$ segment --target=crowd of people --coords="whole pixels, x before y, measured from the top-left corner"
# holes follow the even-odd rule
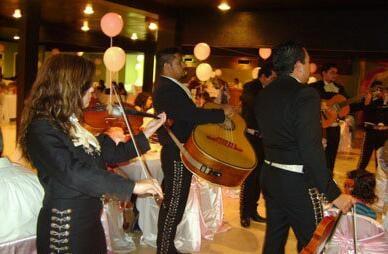
[[[186,143],[195,127],[204,124],[222,124],[234,114],[240,113],[247,125],[246,136],[255,151],[258,161],[257,165],[243,182],[240,192],[240,223],[242,227],[249,227],[252,221],[266,224],[263,253],[284,253],[289,229],[293,229],[298,242],[297,248],[300,252],[310,241],[323,213],[312,201],[311,193],[316,191],[324,195],[327,200],[345,214],[354,206],[357,213],[377,220],[377,214],[371,207],[378,199],[385,198],[375,194],[376,180],[374,174],[365,171],[373,151],[381,153],[388,134],[388,87],[380,81],[375,80],[362,101],[351,105],[351,112],[364,111],[365,136],[357,169],[348,174],[352,182],[349,192],[343,193],[333,179],[340,136],[339,117],[323,130],[321,124],[322,112],[332,109],[324,103],[338,94],[348,98],[344,86],[337,83],[338,67],[333,64],[323,65],[321,69],[322,80],[310,85],[305,85],[310,75],[310,55],[303,45],[291,41],[280,44],[273,49],[273,56],[261,66],[257,78],[243,85],[238,79],[234,81],[241,89],[241,113],[227,104],[230,96],[228,84],[217,76],[209,80],[204,87],[194,79],[186,85],[180,82],[186,73],[181,53],[178,48],[168,48],[157,53],[158,78],[152,93],[140,92],[134,100],[132,106],[137,112],[157,114],[158,119],[144,121],[139,135],[123,140],[124,131],[120,132],[120,138],[107,132],[95,136],[83,127],[83,110],[96,101],[107,104],[106,95],[112,93],[102,80],[94,87],[91,82],[95,69],[93,63],[81,57],[63,54],[51,56],[40,68],[21,117],[18,143],[24,157],[38,171],[37,175],[11,163],[5,158],[0,158],[2,183],[17,192],[16,187],[11,186],[19,175],[30,189],[28,200],[20,201],[31,210],[29,220],[35,220],[31,225],[36,228],[36,246],[39,253],[105,253],[107,248],[100,217],[102,208],[101,198],[111,197],[128,202],[133,194],[146,194],[155,196],[160,203],[157,229],[157,254],[180,253],[174,244],[177,228],[183,216],[192,180],[192,174],[182,161],[179,148],[162,125],[166,125],[182,144]],[[127,161],[150,150],[149,139],[155,132],[158,137],[158,141],[162,147],[160,157],[164,178],[161,185],[154,179],[145,179],[134,182],[121,175],[108,171],[106,166]],[[0,238],[4,243],[11,240],[12,230],[20,230],[21,225],[15,224],[7,228],[10,232],[0,232]],[[198,106],[202,100],[222,104],[221,109],[205,109]],[[127,95],[123,83],[113,84],[123,102],[127,102]],[[261,193],[265,200],[266,214],[261,216],[257,211]],[[0,200],[6,203],[11,194],[2,192]],[[24,227],[26,231],[25,237],[33,235],[34,229]],[[1,208],[0,214],[7,212]],[[388,159],[382,156],[385,164]],[[0,83],[0,89],[6,89]]]

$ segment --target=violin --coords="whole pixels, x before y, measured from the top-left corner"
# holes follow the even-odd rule
[[[122,116],[121,109],[117,104],[112,105],[112,109],[109,114],[107,109],[107,105],[96,103],[96,104],[85,109],[83,115],[83,120],[86,126],[85,127],[94,134],[97,135],[107,130],[112,127],[120,127],[128,133],[127,127],[125,122]],[[134,109],[134,107],[126,103],[123,108],[123,109],[130,123],[135,135],[138,134],[143,123],[143,118],[145,117],[158,118],[155,115],[141,112]]]
[[[328,216],[324,217],[317,227],[313,234],[313,235],[309,243],[304,247],[300,253],[301,254],[321,254],[324,249],[326,244],[330,239],[334,232],[336,226],[342,214],[341,212],[338,216]]]

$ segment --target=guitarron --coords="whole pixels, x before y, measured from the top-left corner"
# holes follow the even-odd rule
[[[201,177],[215,184],[231,187],[239,186],[254,168],[256,167],[257,161],[256,155],[251,145],[245,136],[245,132],[246,124],[240,115],[236,113],[221,124],[207,124],[196,126],[189,139],[184,146],[186,151],[181,149],[181,157],[184,164],[192,173]],[[208,109],[221,108],[220,104],[208,103],[203,106]]]

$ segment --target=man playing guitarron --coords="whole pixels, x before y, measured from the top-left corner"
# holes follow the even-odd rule
[[[173,122],[171,130],[181,143],[186,143],[196,125],[210,123],[221,123],[225,121],[225,115],[231,115],[233,112],[231,107],[225,106],[224,110],[220,109],[209,109],[197,108],[193,101],[192,96],[188,88],[178,81],[185,75],[184,64],[182,60],[182,56],[177,48],[170,48],[159,52],[157,56],[158,69],[161,75],[155,87],[153,95],[154,107],[157,112],[166,112],[167,116]],[[158,132],[159,141],[163,147],[161,151],[161,158],[162,168],[164,175],[162,186],[165,196],[160,209],[158,221],[157,253],[166,254],[172,254],[179,253],[174,245],[174,241],[177,227],[182,218],[189,192],[192,177],[192,173],[186,169],[181,160],[180,154],[180,150],[168,134],[166,130],[161,128]]]

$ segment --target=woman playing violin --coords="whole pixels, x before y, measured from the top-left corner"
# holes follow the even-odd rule
[[[38,253],[106,253],[105,237],[100,220],[102,205],[101,198],[105,195],[114,196],[123,201],[130,199],[132,193],[141,194],[163,195],[160,187],[155,179],[142,180],[134,182],[106,171],[106,163],[115,163],[129,160],[136,155],[132,141],[117,144],[105,134],[95,137],[80,125],[79,119],[82,119],[82,111],[89,103],[93,89],[90,85],[95,68],[91,62],[81,57],[61,54],[50,57],[42,66],[39,71],[22,116],[19,139],[23,155],[27,158],[38,171],[38,177],[45,191],[43,203],[38,219],[37,234],[37,245]],[[165,115],[161,114],[160,119],[152,122],[135,138],[142,153],[150,148],[147,139],[165,122]]]

